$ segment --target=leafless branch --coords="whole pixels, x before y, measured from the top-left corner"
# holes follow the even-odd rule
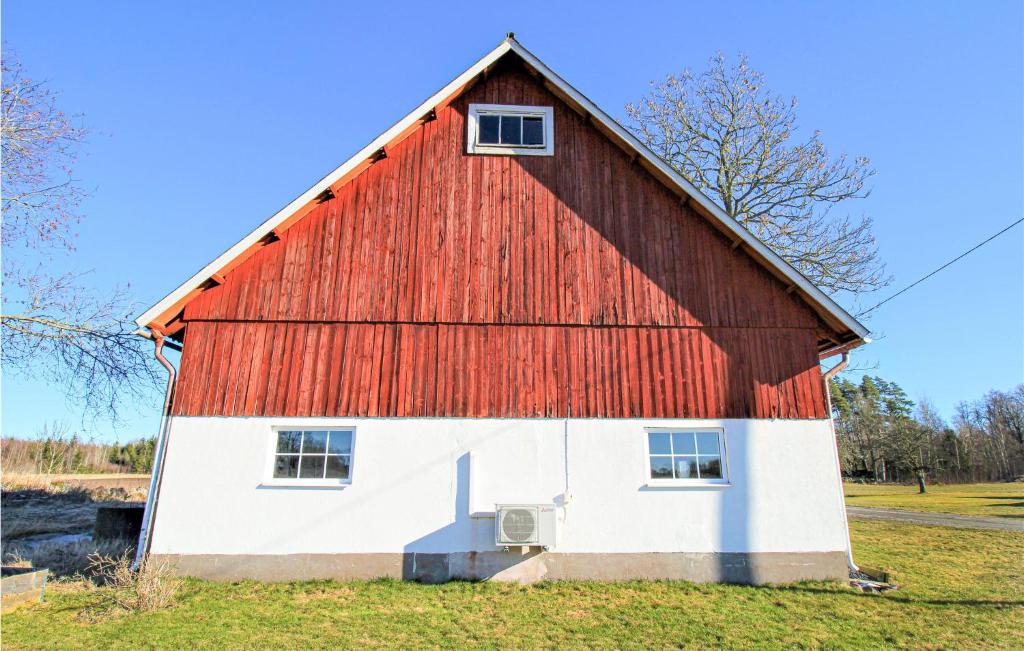
[[[133,334],[134,327],[124,291],[118,291],[108,298],[97,300],[81,287],[76,276],[66,275],[55,278],[34,274],[26,276],[25,299],[11,302],[0,316],[0,361],[7,370],[55,383],[63,387],[68,396],[80,403],[87,414],[106,414],[116,420],[128,399],[146,397],[160,382],[146,342]]]
[[[3,295],[0,319],[0,357],[4,370],[42,379],[61,386],[68,396],[82,403],[86,415],[107,415],[116,420],[127,398],[144,396],[160,384],[145,341],[133,335],[133,324],[129,316],[132,307],[125,290],[117,290],[106,296],[84,285],[79,274],[54,275],[41,259],[55,252],[72,253],[83,192],[72,176],[72,164],[86,132],[57,108],[57,96],[42,82],[27,78],[13,53],[4,51],[2,67],[2,106],[0,110],[0,138],[2,142],[2,194]]]
[[[762,75],[749,67],[745,56],[731,68],[721,54],[711,57],[708,70],[696,76],[687,70],[653,85],[650,93],[637,103],[626,106],[634,130],[647,145],[687,179],[721,205],[726,212],[772,248],[818,286],[830,291],[870,292],[888,283],[871,231],[871,218],[835,217],[830,209],[837,204],[867,196],[866,182],[874,173],[867,158],[831,157],[816,131],[803,142],[794,141],[797,102],[772,95],[764,88]]]

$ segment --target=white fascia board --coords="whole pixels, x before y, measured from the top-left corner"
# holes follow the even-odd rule
[[[515,40],[508,38],[438,92],[304,193],[294,200],[136,319],[138,325],[145,326],[270,232],[278,225],[325,190],[433,109],[439,103],[510,51],[515,53],[595,119],[629,145],[642,157],[703,207],[729,231],[755,251],[810,298],[864,341],[870,332],[844,309],[746,229],[728,215],[716,204],[655,154],[627,130]]]
[[[136,323],[141,326],[147,325],[251,246],[255,244],[298,210],[314,199],[357,166],[435,108],[435,106],[507,53],[511,48],[510,42],[505,40],[464,72],[353,156],[309,189],[264,222],[248,235],[226,251],[137,318]]]
[[[733,234],[761,255],[791,282],[805,292],[825,310],[846,326],[862,340],[868,339],[869,330],[792,266],[730,216],[721,208],[659,157],[627,130],[520,44],[512,40],[511,49],[600,123],[630,145],[652,165],[677,185],[683,191],[702,206]]]

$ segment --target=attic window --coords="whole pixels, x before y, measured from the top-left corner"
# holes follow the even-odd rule
[[[469,111],[467,142],[467,154],[530,155],[553,156],[553,107],[480,104],[470,104]]]

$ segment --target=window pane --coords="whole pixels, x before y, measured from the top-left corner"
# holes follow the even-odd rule
[[[699,469],[701,478],[718,479],[722,478],[721,463],[720,457],[704,457],[700,457]]]
[[[666,433],[658,433],[652,432],[648,434],[649,438],[649,442],[650,454],[671,454],[670,443],[670,436]]]
[[[325,458],[322,456],[309,456],[303,455],[301,459],[299,478],[324,478]]]
[[[324,431],[314,431],[310,432],[304,432],[302,454],[312,453],[325,453],[327,444],[328,432]]]
[[[350,470],[350,457],[339,455],[328,455],[326,466],[326,478],[341,479],[348,479]]]
[[[525,145],[544,145],[544,140],[543,119],[539,117],[524,117],[522,124],[523,133],[522,136],[522,143]]]
[[[298,478],[299,455],[276,455],[273,478]]]
[[[697,450],[699,454],[711,454],[716,455],[720,454],[719,443],[719,435],[714,432],[697,432]]]
[[[328,450],[329,454],[351,454],[351,432],[343,431],[332,431],[330,434]]]
[[[278,431],[277,453],[299,453],[302,433],[297,431]]]
[[[672,442],[674,454],[696,454],[696,448],[694,442],[694,435],[690,432],[683,433],[672,433]]]
[[[654,456],[650,457],[651,479],[662,479],[667,478],[671,479],[673,477],[672,468],[672,458],[667,456],[663,457]]]
[[[478,138],[478,142],[484,144],[495,144],[499,143],[499,124],[500,118],[496,115],[480,115],[478,118],[479,129]]]
[[[517,145],[521,144],[522,140],[521,134],[522,126],[522,118],[519,116],[511,116],[503,115],[501,118],[501,143]]]
[[[699,478],[697,467],[696,457],[674,457],[675,463],[676,478],[680,479]]]

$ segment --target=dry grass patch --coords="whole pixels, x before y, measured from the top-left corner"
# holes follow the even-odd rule
[[[164,562],[144,559],[136,570],[132,569],[133,558],[127,552],[116,558],[97,554],[91,557],[89,572],[102,587],[97,593],[101,600],[85,612],[102,614],[143,613],[163,609],[172,605],[182,584],[181,580],[173,575],[172,568]]]
[[[350,598],[357,593],[355,589],[349,586],[339,585],[331,585],[323,588],[300,592],[295,595],[295,601],[300,604],[304,604],[317,601],[326,600],[338,602],[342,602]]]

